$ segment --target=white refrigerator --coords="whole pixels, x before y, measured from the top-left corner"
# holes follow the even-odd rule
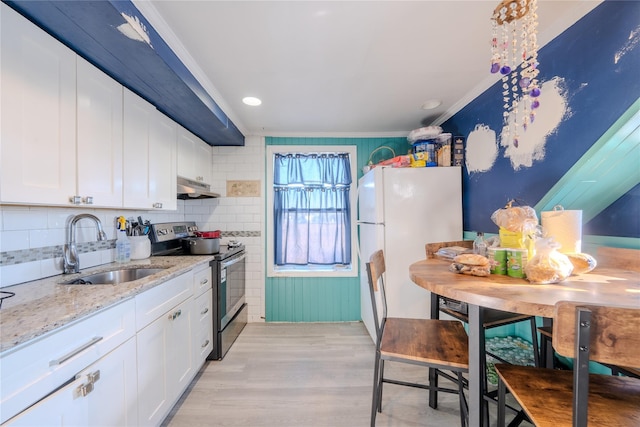
[[[368,172],[359,180],[358,197],[359,221],[359,244],[361,291],[361,317],[370,335],[375,340],[375,333],[366,266],[372,253],[379,249],[384,251],[386,267],[385,282],[387,293],[388,317],[428,318],[430,314],[430,293],[412,282],[409,276],[409,265],[425,258],[425,243],[460,240],[463,236],[462,219],[461,167],[398,168],[378,167]]]

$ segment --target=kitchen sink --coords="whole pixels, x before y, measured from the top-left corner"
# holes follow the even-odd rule
[[[130,282],[153,275],[164,270],[164,268],[128,268],[97,273],[80,277],[63,283],[69,285],[92,285],[115,284]]]

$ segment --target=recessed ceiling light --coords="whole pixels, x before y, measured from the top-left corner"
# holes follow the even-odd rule
[[[257,106],[261,105],[262,101],[259,99],[255,97],[246,97],[242,100],[246,105],[253,106]]]
[[[426,101],[422,104],[421,109],[425,110],[434,109],[441,105],[443,101],[435,99],[431,99]]]

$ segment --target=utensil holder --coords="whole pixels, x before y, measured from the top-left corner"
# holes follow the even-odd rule
[[[141,236],[128,236],[130,242],[131,248],[131,259],[136,260],[145,259],[149,257],[151,252],[151,243],[149,238],[146,234]]]

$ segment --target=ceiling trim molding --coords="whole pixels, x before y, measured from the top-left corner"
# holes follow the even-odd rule
[[[239,118],[231,109],[229,105],[213,83],[208,77],[164,19],[150,1],[136,0],[130,0],[134,5],[152,25],[154,29],[204,88],[236,126],[245,136],[249,133],[244,123]]]

